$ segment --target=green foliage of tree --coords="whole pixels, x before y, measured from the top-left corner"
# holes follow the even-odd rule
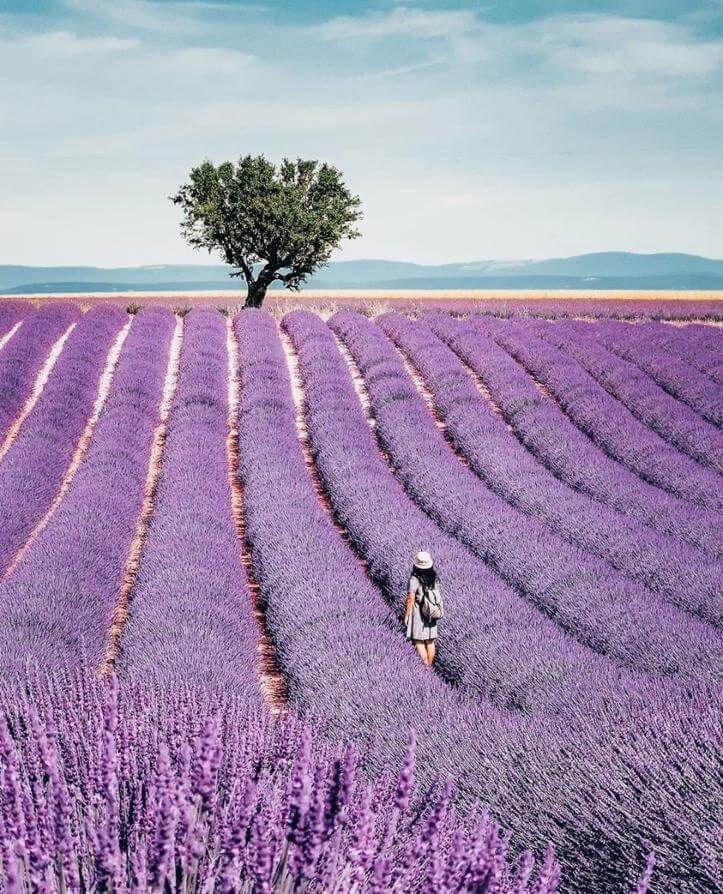
[[[194,247],[220,251],[226,263],[237,269],[230,276],[244,276],[247,284],[246,307],[260,307],[268,288],[275,280],[292,290],[298,290],[309,275],[329,261],[332,252],[344,238],[354,239],[361,235],[355,226],[362,216],[359,197],[352,194],[343,182],[341,172],[333,166],[313,160],[284,160],[278,168],[264,157],[247,155],[236,163],[224,162],[216,166],[208,160],[191,170],[189,181],[170,199],[184,211],[180,230],[188,243]]]

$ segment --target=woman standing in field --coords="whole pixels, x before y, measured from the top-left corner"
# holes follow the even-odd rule
[[[438,577],[431,556],[428,552],[422,551],[415,556],[412,572],[410,577],[405,607],[404,619],[407,639],[412,641],[419,655],[427,666],[431,667],[435,659],[438,621],[443,617],[443,604]]]

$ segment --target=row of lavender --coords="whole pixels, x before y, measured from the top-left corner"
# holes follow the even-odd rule
[[[214,314],[192,314],[186,321],[175,396],[149,530],[140,563],[118,662],[122,677],[149,676],[169,680],[230,686],[258,702],[254,654],[255,637],[242,577],[228,503],[227,459],[225,454],[227,374],[223,318]],[[84,651],[94,664],[102,659],[131,540],[138,526],[163,381],[175,372],[164,367],[172,329],[171,315],[148,311],[134,320],[86,459],[72,483],[68,495],[2,591],[4,673],[17,672],[25,661],[61,669]],[[98,822],[96,842],[86,840],[72,822],[63,841],[50,844],[48,828],[16,815],[17,804],[8,803],[8,813],[16,822],[14,846],[4,854],[8,884],[13,885],[13,871],[28,873],[41,888],[40,875],[54,871],[48,856],[56,847],[64,860],[60,883],[73,890],[87,883],[76,878],[78,854],[96,845],[103,848],[94,861],[96,870],[112,874],[122,890],[122,857],[115,849],[117,797],[111,797],[105,786],[108,827]],[[373,710],[366,721],[371,746],[379,736],[385,744],[370,761],[381,768],[398,759],[406,732],[414,724],[421,702],[409,695],[438,692],[429,709],[444,702],[443,687],[421,674],[417,662],[396,643],[388,651],[392,674],[402,684],[387,711],[389,724],[376,724]],[[448,754],[433,769],[450,773],[476,761],[464,743],[476,740],[490,728],[477,720],[474,706],[457,706],[442,735],[449,741],[466,727],[455,757]],[[356,631],[356,646],[364,642],[379,651],[364,663],[372,676],[364,681],[358,671],[358,650],[352,649],[358,706],[367,711],[384,644],[375,625],[365,631],[350,611],[348,629]],[[351,702],[340,692],[330,703],[328,725],[350,734],[366,722],[361,715],[348,723]],[[160,868],[143,866],[143,843],[136,841],[125,857],[133,885],[152,883]],[[60,367],[35,411],[39,417],[50,405],[62,406],[63,388],[73,393]],[[370,884],[383,891],[401,870],[382,852]],[[41,804],[35,785],[32,814],[43,819],[42,807],[58,811],[50,825],[56,835],[68,819],[61,803]],[[305,689],[295,692],[295,704],[312,712],[317,707]],[[444,750],[430,741],[419,749],[426,758]],[[301,664],[297,674],[310,689],[312,681]],[[504,871],[498,854],[486,854],[498,864],[491,877]],[[273,493],[278,509],[290,495]],[[519,882],[523,889],[529,866],[526,860]],[[158,816],[156,837],[169,817]],[[466,882],[459,879],[452,888],[464,890]],[[290,415],[290,434],[299,450]],[[294,572],[291,554],[283,559]],[[300,471],[308,485],[308,476],[302,462]],[[320,653],[327,668],[331,656]],[[468,805],[477,793],[465,793]],[[193,791],[179,793],[192,801]],[[469,869],[461,874],[472,884]],[[406,680],[397,673],[406,666]],[[340,707],[347,722],[339,722]],[[506,748],[506,736],[497,736]]]
[[[482,797],[513,831],[536,842],[538,834],[553,836],[569,866],[592,868],[589,890],[597,890],[605,873],[610,888],[629,871],[635,842],[653,842],[666,854],[677,889],[695,891],[714,890],[720,870],[708,855],[713,840],[697,832],[690,805],[702,805],[717,760],[713,722],[720,693],[716,688],[688,703],[686,692],[618,671],[588,651],[561,646],[547,665],[533,663],[530,679],[545,700],[536,719],[526,716],[535,703],[502,700],[477,668],[475,703],[484,730],[475,745],[454,714],[455,690],[450,688],[444,712],[439,702],[419,741],[430,769],[456,763],[461,750],[467,759],[461,785],[462,804],[471,794]],[[359,564],[330,524],[305,528],[306,518],[323,520],[300,455],[283,354],[270,318],[239,317],[242,374],[250,416],[242,442],[248,452],[241,472],[247,487],[247,512],[253,554],[264,556],[256,567],[285,673],[298,674],[291,689],[307,711],[317,710],[336,724],[335,732],[358,736],[365,701],[374,707],[371,723],[383,734],[401,717],[409,694],[423,717],[428,712],[407,675],[387,673],[387,650],[374,658],[380,670],[370,685],[365,676],[369,650],[383,641],[367,626],[368,586],[359,586]],[[386,486],[392,472],[378,468],[376,478],[364,477],[363,456],[373,463],[375,446],[365,441],[366,419],[356,428],[349,413],[359,402],[326,327],[314,316],[302,314],[289,317],[285,323],[298,350],[306,400],[306,416],[315,460],[337,514],[379,585],[378,569],[398,565],[401,581],[408,571],[409,551],[422,529],[407,506],[406,526],[387,527],[403,494]],[[535,636],[511,647],[493,606],[487,617],[487,649],[509,654],[510,674],[517,673],[535,653]],[[269,480],[297,495],[280,515],[276,489],[263,500],[263,515],[251,522],[251,513],[259,504],[259,486]],[[664,823],[681,837],[664,843],[656,829],[660,814],[677,817]],[[638,752],[656,756],[641,777],[630,773]],[[364,619],[349,629],[344,606],[349,592],[356,600],[355,617]],[[383,527],[377,546],[357,533],[371,530]],[[597,674],[598,690],[584,684],[591,661]],[[441,673],[457,683],[452,656]],[[695,850],[685,870],[673,855],[689,852]],[[562,725],[550,719],[549,711],[566,710]],[[324,590],[331,580],[336,596],[331,605]],[[459,554],[461,575],[473,560]],[[355,527],[366,502],[369,520]],[[693,782],[686,777],[689,761],[697,767]],[[564,660],[569,679],[554,674]],[[531,824],[527,806],[534,805],[536,820]],[[599,808],[592,817],[587,806],[595,800]],[[359,676],[368,692],[358,695]],[[273,444],[283,446],[274,460]],[[560,637],[553,626],[546,633]],[[351,707],[340,715],[340,705]]]
[[[428,297],[416,299],[410,296],[400,297],[391,292],[373,298],[354,296],[333,299],[320,296],[308,299],[291,299],[287,296],[277,297],[271,292],[266,304],[272,313],[282,316],[293,309],[312,307],[327,316],[342,310],[350,310],[375,317],[381,305],[409,316],[422,316],[434,311],[461,317],[478,314],[504,319],[526,318],[655,321],[723,321],[723,300],[715,297],[707,300],[665,299],[594,298],[500,297],[479,297],[471,298],[455,297],[454,292],[445,298]],[[214,304],[223,305],[223,299],[213,298]]]
[[[438,430],[392,344],[369,322],[355,315],[336,315],[331,326],[341,333],[364,373],[377,425],[377,432],[407,492],[440,527],[461,541],[522,595],[551,616],[558,626],[587,646],[630,667],[649,672],[721,679],[722,641],[713,628],[662,602],[652,591],[574,545],[546,525],[507,503],[456,458]],[[481,603],[469,585],[460,590],[460,633],[474,626],[473,618]],[[440,574],[454,579],[457,565],[465,560],[440,545],[435,548],[441,559]],[[720,584],[714,568],[703,574],[697,597],[706,598]],[[364,425],[360,413],[356,413],[357,427]],[[552,643],[548,639],[545,650],[550,653]],[[465,596],[469,608],[462,612]],[[631,556],[628,571],[636,563]]]
[[[328,298],[322,295],[309,297],[303,295],[290,298],[286,293],[270,291],[266,299],[266,307],[278,319],[294,308],[316,309],[326,317],[340,310],[352,310],[374,317],[381,306],[414,316],[436,311],[461,317],[476,313],[505,319],[514,318],[630,320],[635,321],[666,320],[674,323],[685,321],[693,325],[698,321],[723,321],[723,301],[718,297],[698,300],[683,298],[663,298],[659,292],[655,298],[621,298],[610,292],[611,297],[575,296],[566,297],[560,292],[557,297],[505,297],[502,290],[497,297],[460,298],[451,292],[444,298],[402,296],[392,291],[369,298],[362,295]],[[191,308],[217,309],[233,315],[243,308],[243,294],[209,293],[203,296],[176,294],[166,296],[156,295],[148,306],[140,296],[129,305],[129,295],[83,295],[83,303],[90,306],[114,304],[122,308],[161,307],[186,312]],[[0,313],[7,307],[17,314],[26,314],[32,306],[28,300],[12,302],[0,298]],[[52,306],[58,299],[36,299],[42,308]]]
[[[641,518],[623,513],[620,506],[607,503],[555,476],[555,468],[545,464],[546,455],[530,450],[531,437],[516,437],[521,429],[517,417],[532,416],[535,409],[540,411],[534,430],[548,437],[556,431],[550,420],[556,422],[562,436],[552,447],[568,439],[570,426],[557,406],[545,399],[507,355],[488,340],[470,338],[468,351],[460,350],[480,367],[487,397],[475,386],[474,373],[427,327],[395,314],[381,319],[380,324],[425,379],[436,411],[445,423],[447,438],[478,476],[506,502],[527,516],[505,514],[509,526],[520,532],[529,526],[529,517],[537,518],[553,535],[537,528],[554,552],[554,563],[562,566],[566,553],[558,551],[560,535],[648,588],[632,593],[654,609],[655,617],[647,620],[655,626],[666,618],[652,592],[720,626],[723,619],[723,595],[720,591],[721,566],[718,560],[667,532],[656,531]],[[462,338],[467,332],[442,319],[434,321],[440,332],[446,332],[454,345],[457,333]],[[581,465],[596,448],[588,441],[587,452],[577,459]],[[491,394],[501,394],[500,404],[490,406]],[[629,617],[634,616],[630,603],[619,608]],[[667,615],[667,621],[687,623],[678,615]],[[642,489],[639,502],[645,503],[646,489]],[[717,534],[713,516],[710,512],[713,532]],[[616,587],[618,595],[626,590]],[[579,441],[570,445],[579,448]]]
[[[58,509],[6,582],[0,587],[2,664],[6,672],[32,662],[44,667],[61,667],[83,653],[93,665],[117,659],[121,673],[231,685],[250,697],[260,698],[255,662],[257,635],[241,566],[240,551],[231,514],[226,446],[228,407],[228,368],[225,320],[211,310],[193,313],[186,322],[176,388],[164,450],[154,457],[163,387],[175,374],[168,361],[175,320],[169,312],[150,310],[135,317],[113,376],[110,391],[91,438],[89,449]],[[3,557],[19,546],[49,505],[89,410],[88,403],[97,386],[97,367],[109,345],[96,331],[99,322],[120,324],[121,311],[91,310],[76,328],[78,351],[69,340],[37,403],[0,469],[0,477],[23,510],[22,530],[18,521],[3,528]],[[129,622],[118,597],[128,585],[129,574],[134,606]],[[155,505],[148,533],[138,523],[149,495]],[[162,466],[153,494],[147,493],[153,460]],[[138,537],[142,538],[139,568],[128,567]],[[46,462],[35,467],[32,461],[47,443]],[[32,471],[25,489],[20,460]]]
[[[472,322],[459,324],[440,314],[427,321],[434,332],[450,345],[470,370],[480,378],[511,429],[524,447],[557,477],[571,488],[589,495],[598,502],[610,506],[622,515],[639,520],[661,533],[673,535],[715,556],[723,556],[723,537],[717,513],[691,504],[648,483],[632,470],[616,460],[574,423],[572,411],[569,418],[562,403],[561,390],[554,392],[553,371],[559,364],[575,375],[580,395],[594,385],[579,367],[566,361],[565,355],[538,339],[531,349],[518,341],[512,354],[499,346]]]
[[[284,360],[273,326],[263,326],[264,316],[245,315],[240,321],[242,390],[242,473],[246,487],[249,539],[281,660],[293,684],[290,690],[295,703],[310,711],[319,711],[335,731],[354,736],[363,725],[386,744],[376,749],[376,760],[386,763],[398,751],[401,731],[425,715],[437,717],[440,725],[421,744],[425,762],[438,769],[463,773],[467,783],[466,799],[481,795],[506,815],[517,832],[529,829],[534,839],[555,835],[559,815],[582,816],[592,780],[593,789],[611,790],[607,776],[616,765],[610,741],[604,741],[595,757],[586,757],[578,744],[591,733],[555,745],[555,735],[541,736],[541,729],[487,707],[480,712],[480,703],[451,702],[447,716],[440,716],[439,704],[449,697],[442,691],[429,693],[430,682],[403,649],[398,632],[387,641],[382,630],[399,622],[384,609],[380,593],[368,582],[355,559],[322,512],[318,527],[307,522],[320,512],[298,446]],[[187,339],[182,352],[177,398],[170,419],[179,418],[177,445],[186,439],[206,456],[207,445],[214,460],[204,472],[217,486],[226,474],[225,457],[219,447],[224,438],[225,406],[219,395],[224,390],[220,369],[226,361],[222,343],[223,322],[219,316],[209,314],[203,322],[193,313],[186,321]],[[158,515],[153,519],[139,578],[143,578],[143,562],[149,565],[149,580],[163,581],[163,573],[173,580],[176,563],[185,559],[183,550],[173,552],[173,537],[192,546],[190,537],[200,535],[192,513],[185,520],[173,504],[182,497],[178,474],[182,460],[173,458],[173,427],[171,423],[165,468],[158,487]],[[170,586],[165,604],[171,625],[197,611],[210,611],[224,588],[212,588],[208,599],[195,601],[184,581],[195,582],[205,557],[202,550]],[[614,856],[611,878],[617,882],[640,857],[637,835],[626,839],[613,836],[590,845],[597,867]],[[151,642],[145,641],[142,624],[135,648],[127,651],[147,662],[155,654],[161,667],[167,659],[174,675],[185,672],[179,655],[198,644],[192,636],[185,650],[174,651],[174,644],[149,634]],[[656,732],[643,733],[643,723],[632,726],[666,767],[666,796],[675,791],[676,777],[683,765],[680,743],[661,746]],[[661,806],[634,787],[627,789],[621,801],[634,809],[639,829],[655,830],[652,818]],[[194,398],[188,392],[198,374],[198,366],[184,384],[184,363],[194,370],[194,353],[201,344],[211,346],[201,365],[212,370],[209,380],[200,384],[195,401],[204,412],[185,414],[185,408],[193,409]],[[686,816],[674,794],[668,798],[669,819],[687,836]],[[549,786],[555,768],[573,783],[566,802]],[[525,812],[527,804],[547,804],[548,825],[538,823]],[[192,488],[187,508],[205,518],[202,488]],[[137,588],[139,618],[149,605],[150,618],[158,619],[149,600],[150,589]],[[470,741],[488,741],[487,767],[469,747]],[[573,852],[585,829],[568,823],[568,849]],[[697,866],[694,872],[678,870],[693,890],[705,881]],[[298,515],[278,511],[292,492],[298,496]],[[47,631],[39,614],[35,643],[57,634],[52,625]],[[310,649],[310,637],[335,644],[329,652]],[[350,593],[349,611],[339,610],[339,593]],[[709,715],[704,707],[699,714],[705,719],[699,741],[705,741]],[[194,421],[209,440],[193,439]],[[300,557],[296,547],[307,536],[308,550]],[[369,609],[369,624],[359,621],[359,609]],[[529,768],[514,757],[521,749],[531,764]],[[690,789],[678,780],[678,790],[692,797]],[[163,517],[178,518],[164,530]],[[406,572],[407,554],[399,567],[401,576]],[[136,488],[137,501],[142,498],[142,480]],[[702,759],[701,778],[706,779],[706,759]],[[331,562],[320,561],[319,553],[328,553]],[[230,605],[224,599],[219,600],[221,612]],[[15,592],[15,603],[22,603],[24,595]],[[169,495],[162,499],[166,475]],[[193,343],[194,328],[203,334]],[[199,452],[187,454],[198,463]],[[212,636],[210,655],[214,655],[215,642]],[[127,631],[134,629],[132,613]],[[388,673],[383,670],[386,661],[391,662]],[[288,444],[288,450],[279,450],[279,444]],[[230,588],[231,599],[240,591]],[[130,338],[143,315],[135,321]],[[682,721],[680,729],[692,734]],[[154,525],[158,525],[159,535],[154,538]],[[46,532],[53,530],[57,515]],[[69,652],[78,646],[71,640]],[[522,648],[517,660],[525,660]],[[267,494],[269,482],[276,484]],[[657,791],[658,779],[650,788]],[[220,554],[230,557],[231,549]],[[144,461],[137,466],[145,472]],[[317,590],[321,601],[313,598]]]

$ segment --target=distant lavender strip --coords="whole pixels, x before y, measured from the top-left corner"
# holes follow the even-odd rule
[[[346,315],[338,328],[365,378],[380,436],[407,492],[447,533],[457,538],[553,620],[565,633],[597,652],[641,672],[723,680],[723,641],[710,626],[679,611],[637,583],[614,570],[609,564],[569,543],[537,520],[506,503],[456,457],[437,428],[423,400],[392,344],[373,323],[357,315]]]
[[[597,500],[632,518],[636,518],[662,533],[674,535],[718,557],[723,555],[723,533],[717,513],[688,503],[649,484],[601,451],[565,414],[556,403],[537,389],[522,365],[470,322],[456,322],[444,314],[426,317],[426,322],[480,378],[499,407],[505,419],[522,443],[560,479],[575,489],[589,494]],[[534,354],[524,351],[527,363],[535,363]]]
[[[50,505],[62,482],[64,473],[71,460],[96,398],[99,380],[111,345],[128,316],[118,308],[97,307],[85,314],[67,341],[37,403],[21,429],[16,440],[0,464],[0,569],[5,569]]]
[[[484,702],[465,708],[437,676],[427,673],[402,635],[400,617],[391,613],[317,500],[298,440],[286,361],[273,319],[264,312],[246,311],[237,316],[235,326],[239,344],[240,401],[240,473],[244,488],[245,529],[252,555],[254,574],[260,586],[266,618],[293,705],[320,718],[332,732],[374,745],[370,759],[382,767],[401,748],[409,728],[417,725],[420,716],[435,716],[434,726],[425,730],[425,755],[437,767],[451,767],[450,760],[462,760],[471,774],[475,763],[473,754],[450,756],[456,726],[470,734],[484,718],[485,725],[476,735],[502,722],[502,716]]]
[[[37,376],[53,345],[74,321],[80,317],[80,311],[71,304],[53,305],[31,314],[26,318],[18,331],[0,353],[0,444],[32,393]]]
[[[173,403],[149,533],[144,547],[123,638],[118,670],[120,676],[156,677],[168,681],[185,681],[228,687],[254,700],[261,701],[257,667],[258,631],[240,558],[240,547],[233,522],[226,443],[228,432],[228,366],[225,319],[215,310],[195,310],[185,317],[178,383]]]
[[[651,377],[634,364],[627,361],[604,345],[616,340],[617,329],[611,331],[607,323],[590,324],[579,322],[540,325],[539,334],[550,342],[568,353],[641,422],[651,428],[667,442],[700,463],[719,473],[723,473],[723,432],[705,420],[688,406],[673,397],[654,382]],[[709,483],[711,487],[723,485],[711,477]],[[641,345],[642,352],[652,351],[652,345]],[[721,401],[723,402],[723,389],[719,389]],[[621,324],[625,330],[635,328]],[[715,386],[706,378],[709,385]]]
[[[546,319],[584,318],[634,320],[723,320],[723,300],[718,299],[699,301],[680,299],[633,300],[616,298],[580,299],[576,297],[542,298],[503,297],[495,298],[432,298],[396,297],[394,291],[382,298],[384,305],[409,315],[420,315],[432,312],[439,312],[460,317],[477,314],[505,319],[534,317]],[[314,301],[316,305],[330,312],[346,309],[368,314],[375,314],[380,300],[354,296],[342,298]],[[270,308],[288,307],[288,298],[274,298],[277,293],[271,292],[267,299]]]
[[[561,482],[520,443],[501,418],[493,414],[466,370],[453,352],[425,326],[395,313],[376,319],[379,325],[409,357],[430,390],[437,410],[455,447],[466,457],[471,467],[494,490],[519,509],[537,518],[586,551],[597,555],[673,603],[713,623],[723,626],[723,566],[705,554],[673,538],[656,533],[641,522],[631,519]],[[650,605],[653,610],[658,600],[650,598]]]
[[[714,347],[708,344],[707,340],[691,326],[673,326],[660,323],[641,323],[640,326],[648,339],[665,351],[672,351],[675,355],[691,364],[719,384],[723,386],[723,342]]]
[[[307,416],[317,466],[336,511],[360,552],[364,555],[376,580],[402,608],[412,558],[418,549],[429,549],[436,559],[449,605],[455,608],[446,616],[437,659],[441,673],[469,692],[483,695],[504,706],[530,712],[571,711],[582,701],[596,700],[604,690],[612,690],[636,677],[567,637],[556,625],[519,596],[474,555],[442,530],[411,500],[381,455],[361,408],[345,364],[325,324],[312,314],[299,311],[285,316],[283,324],[292,337],[299,355],[309,409]],[[359,316],[341,311],[330,322],[336,333],[351,341]],[[387,370],[381,366],[375,372],[382,378]]]
[[[96,425],[87,454],[59,508],[7,583],[0,587],[0,670],[5,673],[27,661],[55,667],[76,663],[84,652],[95,666],[102,658],[142,500],[154,428],[157,422],[170,342],[174,326],[174,316],[166,310],[148,309],[136,316],[123,346],[106,403]]]
[[[716,475],[704,469],[668,445],[657,435],[637,420],[628,410],[612,397],[569,355],[534,334],[531,328],[518,323],[506,324],[477,318],[474,323],[484,332],[490,335],[544,384],[556,398],[569,418],[602,449],[645,480],[670,493],[704,507],[723,511],[723,493]]]
[[[662,387],[676,398],[686,404],[710,422],[718,426],[723,426],[723,392],[719,384],[712,382],[709,377],[684,360],[671,355],[645,338],[645,332],[637,332],[635,327],[601,329],[601,336],[605,344],[613,351],[640,368]]]

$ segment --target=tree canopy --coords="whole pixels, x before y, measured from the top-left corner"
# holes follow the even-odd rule
[[[194,247],[220,251],[226,263],[236,269],[231,276],[244,276],[247,284],[246,306],[259,307],[262,303],[267,289],[275,280],[296,291],[311,273],[329,261],[332,252],[344,238],[354,239],[361,235],[355,225],[362,217],[360,199],[347,188],[338,169],[328,164],[312,160],[284,160],[278,167],[264,157],[247,155],[236,162],[223,162],[217,166],[207,160],[191,170],[189,180],[170,199],[183,210],[181,230],[188,243]]]

